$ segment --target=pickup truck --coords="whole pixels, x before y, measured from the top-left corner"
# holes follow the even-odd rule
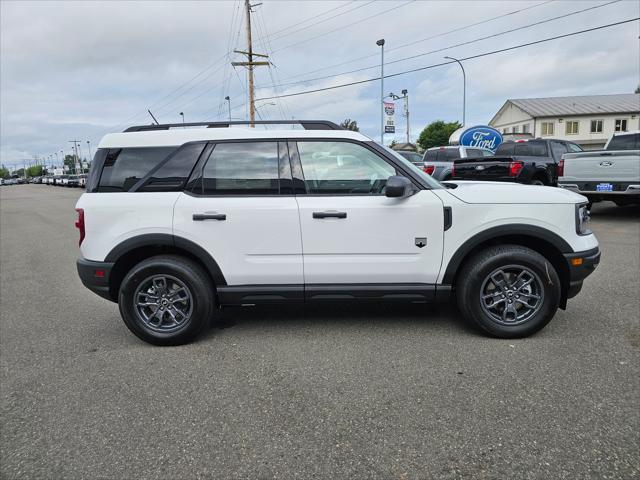
[[[488,157],[493,156],[493,152],[487,148],[464,146],[442,146],[429,148],[424,154],[422,170],[437,180],[444,181],[451,179],[452,168],[455,160],[471,157]]]
[[[455,160],[451,180],[472,180],[514,182],[537,185],[557,186],[557,168],[563,154],[570,152],[581,152],[582,148],[576,144],[564,140],[535,138],[503,142],[497,149],[494,157],[478,157]]]
[[[640,132],[615,133],[605,146],[605,150],[564,154],[559,165],[559,187],[571,190],[586,196],[590,203],[606,200],[610,200],[621,206],[640,203]]]

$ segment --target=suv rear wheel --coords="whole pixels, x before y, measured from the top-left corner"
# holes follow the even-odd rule
[[[118,300],[121,315],[128,328],[142,340],[157,345],[178,345],[190,342],[208,325],[215,308],[213,285],[208,275],[198,264],[181,256],[169,255],[162,255],[149,258],[134,266],[125,277],[121,285]]]
[[[465,265],[459,275],[456,295],[459,308],[466,319],[476,324],[490,335],[501,338],[515,338],[528,336],[543,328],[553,317],[558,308],[561,294],[561,287],[558,275],[552,264],[540,254],[528,248],[517,245],[507,245],[488,248],[475,256]]]

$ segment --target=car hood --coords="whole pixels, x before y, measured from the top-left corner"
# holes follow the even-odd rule
[[[504,204],[524,203],[529,204],[571,204],[587,202],[587,198],[574,192],[565,189],[533,185],[526,185],[515,183],[471,181],[446,181],[445,184],[455,184],[455,188],[447,189],[447,192],[464,202],[469,203]]]

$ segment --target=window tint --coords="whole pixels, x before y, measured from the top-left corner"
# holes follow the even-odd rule
[[[553,156],[556,160],[560,160],[561,156],[568,151],[566,146],[562,143],[553,141],[555,142],[550,142],[553,155]]]
[[[91,163],[90,169],[88,175],[86,185],[86,191],[90,193],[97,191],[98,187],[98,183],[105,159],[107,155],[109,150],[104,148],[97,150]]]
[[[436,161],[437,157],[437,151],[435,150],[429,150],[431,151],[427,151],[424,158],[424,161]]]
[[[105,159],[98,190],[104,192],[126,192],[141,179],[144,177],[155,167],[171,153],[176,150],[176,147],[147,147],[139,148],[110,149]]]
[[[362,146],[347,142],[313,142],[299,141],[297,144],[308,193],[315,194],[382,194],[388,178],[396,174],[395,169],[385,161],[373,152]]]
[[[515,143],[513,142],[507,142],[500,145],[499,145],[496,151],[496,156],[509,156],[514,155],[514,151]]]
[[[220,143],[215,146],[203,170],[202,193],[206,195],[252,195],[279,194],[279,163],[278,142],[240,142],[236,143]]]
[[[520,156],[547,156],[547,148],[545,142],[515,142],[515,155]]]
[[[492,151],[488,150],[482,150],[482,155],[486,157],[490,157],[494,155],[494,153]]]
[[[635,134],[623,135],[617,135],[612,138],[607,147],[607,150],[640,150],[640,132]]]
[[[152,172],[150,177],[138,191],[177,191],[182,189],[194,166],[203,150],[205,143],[193,143],[184,145],[177,151],[165,162]]]
[[[466,152],[468,157],[483,157],[483,150],[470,148],[466,150]]]

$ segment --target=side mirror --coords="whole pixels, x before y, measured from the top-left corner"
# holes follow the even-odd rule
[[[413,186],[410,180],[405,177],[401,176],[390,176],[386,183],[385,189],[385,193],[386,197],[393,198],[404,198],[409,196],[413,194]]]

